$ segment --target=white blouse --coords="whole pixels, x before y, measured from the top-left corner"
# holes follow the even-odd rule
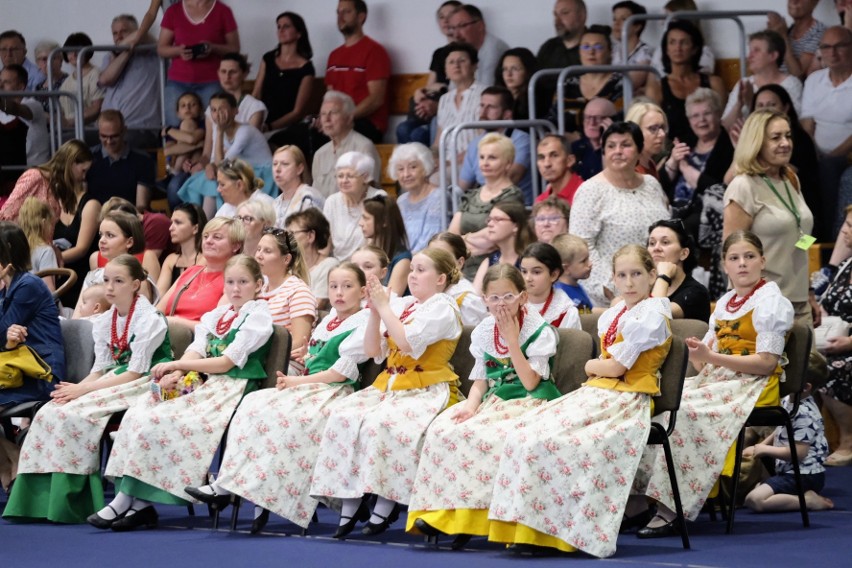
[[[469,377],[470,380],[486,380],[486,370],[484,358],[485,352],[496,358],[505,358],[509,355],[499,355],[494,344],[494,331],[495,321],[493,316],[487,316],[473,331],[471,337],[470,353],[476,360]],[[553,327],[548,325],[526,349],[526,357],[532,369],[544,380],[548,380],[551,374],[550,360],[556,353],[559,338],[558,333]],[[528,311],[519,333],[519,342],[522,347],[530,337],[546,321],[536,312]]]
[[[353,330],[351,334],[340,343],[338,353],[338,360],[329,368],[343,375],[348,379],[357,381],[360,375],[358,365],[368,360],[364,347],[364,334],[370,313],[369,309],[363,309],[352,315],[345,320],[334,330],[328,331],[327,324],[337,317],[337,311],[333,307],[330,312],[315,329],[310,340],[327,341],[347,331]]]
[[[463,326],[476,326],[488,315],[488,311],[483,299],[474,288],[472,283],[465,278],[461,278],[458,282],[446,290],[446,293],[456,299],[458,306],[458,299],[464,294],[460,307]]]
[[[456,339],[461,335],[462,327],[459,309],[454,299],[445,293],[436,293],[421,304],[403,321],[406,338],[411,348],[408,355],[415,359],[420,358],[429,345],[445,339]],[[401,315],[406,308],[419,301],[412,296],[391,298],[390,305],[393,311],[397,316]],[[384,332],[388,330],[382,321],[379,329],[382,340],[382,355],[376,359],[377,364],[386,359],[389,351]]]
[[[187,351],[192,351],[206,358],[208,334],[221,338],[228,334],[231,329],[239,329],[233,341],[224,351],[222,355],[227,357],[239,368],[243,368],[248,360],[249,355],[261,348],[273,334],[273,320],[267,302],[260,300],[250,300],[243,305],[239,313],[228,330],[223,334],[216,333],[216,324],[224,314],[227,318],[233,315],[232,306],[228,305],[219,306],[212,311],[204,314],[196,326],[193,342],[187,347]]]
[[[145,374],[149,372],[151,367],[153,354],[162,343],[166,335],[167,325],[165,318],[144,296],[139,295],[136,304],[127,335],[131,354],[127,369],[129,371]],[[102,371],[115,365],[110,347],[113,314],[117,308],[113,305],[109,310],[93,318],[93,337],[95,345],[95,361],[91,372]],[[118,315],[116,333],[121,337],[127,324],[127,317]]]
[[[554,296],[546,312],[542,315],[547,322],[553,324],[563,313],[564,315],[558,327],[560,329],[582,329],[578,310],[569,296],[562,290],[558,288],[553,288]],[[528,302],[529,310],[540,314],[541,310],[546,302],[538,304]]]
[[[669,298],[647,298],[630,309],[620,318],[616,327],[617,332],[621,334],[624,340],[609,347],[608,351],[612,358],[628,369],[632,367],[638,358],[643,352],[663,344],[671,334],[669,322],[672,318]],[[612,322],[625,306],[623,300],[602,314],[598,321],[598,337],[606,334]]]
[[[342,262],[349,259],[358,248],[364,245],[366,241],[358,224],[363,210],[363,200],[354,207],[349,207],[343,194],[337,192],[328,197],[323,208],[323,213],[329,222],[331,231],[332,252],[333,256]],[[369,187],[365,195],[365,199],[371,198],[377,195],[386,195],[385,190]]]

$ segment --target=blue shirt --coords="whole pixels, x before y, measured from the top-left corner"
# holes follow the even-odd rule
[[[512,129],[509,136],[515,148],[515,154],[514,163],[525,167],[525,173],[517,185],[522,190],[525,205],[530,206],[533,199],[532,192],[530,152],[530,141],[528,133],[518,129]],[[478,158],[478,144],[486,134],[482,134],[471,141],[466,153],[459,176],[460,180],[469,184],[481,186],[486,182],[480,170]]]
[[[591,313],[592,303],[586,292],[580,284],[572,285],[559,281],[557,281],[554,285],[565,292],[572,301],[580,313]]]

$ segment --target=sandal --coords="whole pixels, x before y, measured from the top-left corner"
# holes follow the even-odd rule
[[[827,457],[824,463],[825,466],[836,467],[842,467],[852,465],[852,453],[841,453],[836,451]]]

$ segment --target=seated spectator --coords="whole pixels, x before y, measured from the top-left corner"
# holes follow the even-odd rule
[[[250,69],[247,57],[237,52],[223,54],[218,67],[219,84],[224,92],[232,95],[238,103],[237,121],[250,125],[260,130],[266,122],[268,111],[266,105],[251,94],[242,91]],[[208,121],[205,131],[210,131],[212,114],[212,110],[209,106],[205,112],[205,116]]]
[[[666,132],[668,131],[668,123],[664,111],[657,105],[651,102],[637,101],[632,104],[628,110],[625,119],[638,125],[642,130],[644,138],[644,147],[636,168],[639,173],[650,175],[659,180],[659,169],[663,164],[658,165],[656,161],[666,148],[667,142]]]
[[[522,253],[531,240],[526,210],[522,204],[510,201],[503,201],[494,205],[487,218],[485,236],[493,252],[482,260],[473,280],[473,286],[475,290],[482,290],[486,271],[492,266],[499,264],[510,264],[520,269],[520,258]]]
[[[462,189],[467,189],[484,183],[484,177],[479,167],[478,145],[480,140],[489,132],[497,132],[510,138],[515,149],[515,155],[514,162],[509,172],[509,178],[523,191],[525,204],[530,205],[533,199],[530,166],[529,134],[521,128],[491,128],[481,135],[475,137],[470,143],[467,148],[459,177],[459,184]],[[511,120],[514,118],[512,108],[512,96],[507,88],[494,86],[485,88],[480,96],[479,111],[479,121]]]
[[[56,53],[48,64],[48,59],[51,52],[56,48],[61,47],[54,41],[46,40],[38,43],[34,49],[36,63],[37,67],[44,77],[44,82],[37,86],[37,90],[59,90],[62,83],[67,78],[67,74],[62,70],[63,60],[62,53]],[[46,113],[48,111],[48,104],[51,99],[44,97],[38,97]],[[53,81],[52,84],[48,84],[48,69],[50,69]]]
[[[570,144],[565,137],[557,134],[548,134],[539,142],[537,150],[537,167],[540,175],[547,183],[545,191],[535,199],[537,203],[552,196],[560,198],[570,204],[578,187],[582,184],[583,180],[573,169],[577,159],[571,152]]]
[[[223,202],[216,214],[217,217],[236,217],[238,206],[248,200],[266,201],[271,207],[274,201],[271,197],[263,192],[264,183],[262,179],[255,176],[252,166],[243,160],[237,159],[235,160],[223,160],[217,169],[217,178],[218,192]]]
[[[0,122],[3,128],[3,136],[6,137],[8,132],[15,130],[13,123],[16,119],[25,125],[26,134],[25,145],[26,158],[25,162],[18,162],[14,165],[25,165],[34,166],[47,162],[50,157],[50,142],[47,127],[47,120],[45,112],[41,104],[35,97],[3,97],[3,110],[0,114]],[[27,73],[23,66],[13,64],[5,67],[0,72],[0,91],[21,91],[26,90],[27,80]],[[18,158],[7,155],[3,157],[5,163],[14,164],[11,160]]]
[[[586,27],[587,9],[584,0],[556,0],[553,13],[556,36],[545,41],[540,47],[537,54],[540,69],[562,68],[574,65],[580,65],[580,41]],[[542,95],[547,101],[551,100],[555,92],[556,84],[556,77],[543,80],[539,83]]]
[[[672,317],[707,321],[710,316],[710,296],[707,288],[695,280],[691,275],[692,271],[697,265],[697,250],[693,240],[686,231],[682,222],[675,219],[658,221],[650,226],[647,244],[647,248],[655,264],[657,276],[652,291],[653,297],[669,297]]]
[[[244,227],[245,235],[243,250],[248,253],[253,253],[257,250],[258,244],[264,234],[270,230],[275,228],[275,223],[276,219],[275,210],[271,203],[264,200],[252,200],[250,199],[239,204],[234,217],[243,223]]]
[[[283,12],[276,17],[278,44],[276,48],[264,54],[259,66],[252,93],[253,97],[262,101],[269,110],[262,129],[272,133],[289,128],[301,122],[307,113],[309,104],[311,100],[316,72],[311,60],[313,53],[307,28],[302,17],[294,12]],[[274,136],[269,141],[275,146],[285,145]]]
[[[150,80],[160,72],[159,59],[155,51],[132,50],[107,53],[102,62],[98,84],[105,92],[101,110],[115,110],[121,113],[130,131],[127,136],[128,143],[131,147],[139,149],[156,147],[160,144],[158,133],[161,127],[161,97],[159,89],[159,82]],[[122,14],[113,18],[111,26],[112,35],[115,46],[152,45],[156,43],[152,36],[140,32],[136,18],[130,14]]]
[[[715,71],[715,55],[708,45],[702,43],[698,64],[698,71],[711,76]],[[664,6],[664,13],[671,14],[680,11],[697,11],[698,9],[695,0],[670,0]],[[657,45],[652,56],[652,64],[660,73],[663,77],[670,73],[664,66],[663,58],[665,53],[665,44]],[[703,36],[699,28],[695,29]]]
[[[88,287],[81,295],[80,308],[77,319],[93,319],[111,308],[112,304],[106,296],[106,289],[104,284],[95,284]]]
[[[367,17],[367,6],[364,0],[339,0],[337,10],[337,26],[344,39],[344,44],[330,53],[325,74],[325,82],[329,90],[340,91],[350,96],[355,103],[354,118],[354,129],[375,143],[380,143],[387,128],[389,112],[387,92],[387,85],[391,71],[391,63],[385,48],[362,31]]]
[[[170,59],[165,91],[166,124],[178,124],[174,112],[177,99],[184,93],[190,91],[199,95],[203,105],[207,105],[214,94],[221,89],[217,76],[220,59],[224,54],[240,52],[240,41],[236,22],[230,7],[215,0],[203,0],[188,5],[184,2],[172,3],[165,11],[160,26],[157,53],[161,58]],[[153,22],[157,8],[147,13],[141,27],[146,33]]]
[[[29,133],[28,125],[16,115],[15,111],[20,110],[16,99],[3,97],[0,101],[3,108],[9,109],[10,113],[0,112],[0,206],[3,201],[13,190],[21,174],[16,168],[25,165],[27,161],[27,145]],[[2,78],[11,79],[17,84],[19,79],[17,77],[23,69],[20,65],[14,65],[11,69],[5,68],[0,72],[0,91],[6,91],[11,90],[3,86],[7,82]]]
[[[592,313],[593,309],[592,303],[580,281],[590,277],[592,266],[588,246],[583,238],[566,233],[555,236],[551,244],[558,252],[562,261],[563,272],[554,286],[565,292],[572,301],[580,314]]]
[[[410,268],[412,254],[405,229],[403,219],[394,197],[390,196],[377,196],[364,201],[362,214],[359,226],[367,243],[384,250],[390,260],[386,277],[382,281],[382,285],[387,286],[392,293],[402,297],[408,287],[407,281]]]
[[[157,287],[161,295],[165,294],[173,284],[187,268],[205,263],[204,257],[201,256],[202,236],[207,220],[206,216],[200,206],[193,204],[181,204],[172,212],[169,233],[172,245],[176,248],[176,252],[169,254],[162,263],[159,277],[157,281]]]
[[[211,97],[212,127],[210,134],[212,140],[211,153],[203,155],[201,161],[192,168],[193,174],[178,190],[177,197],[186,202],[203,203],[206,214],[222,206],[222,199],[217,193],[217,187],[214,181],[217,175],[217,166],[226,160],[231,161],[238,159],[249,164],[254,169],[254,175],[264,182],[262,186],[269,188],[270,193],[276,190],[271,178],[271,168],[272,156],[265,139],[256,127],[236,121],[237,102],[233,95],[221,91]],[[174,188],[170,184],[170,191]]]
[[[376,166],[371,156],[358,152],[348,152],[339,157],[336,166],[338,190],[326,200],[323,211],[331,227],[332,255],[341,262],[348,260],[356,249],[366,243],[363,234],[358,228],[365,200],[380,195],[386,195],[386,191],[370,186]]]
[[[609,101],[617,108],[622,107],[623,89],[623,75],[618,72],[587,72],[580,75],[572,75],[566,78],[564,91],[565,109],[565,131],[574,134],[580,126],[581,112],[587,103],[597,98]],[[580,45],[580,57],[582,66],[610,65],[612,61],[611,30],[608,26],[592,25],[583,33]],[[549,116],[554,125],[558,122],[558,108],[555,98]]]
[[[617,113],[617,108],[611,101],[601,98],[592,98],[585,106],[582,112],[582,135],[571,144],[571,154],[575,157],[576,161],[572,169],[583,179],[587,180],[596,175],[602,170],[601,143],[603,132],[613,123],[613,118]]]
[[[447,56],[445,60],[447,78],[451,84],[451,90],[442,96],[439,101],[437,117],[437,131],[433,145],[433,151],[437,152],[443,130],[465,122],[477,121],[479,114],[480,99],[485,86],[475,80],[475,73],[477,68],[478,58],[475,48],[469,44],[454,42],[447,46]],[[460,163],[463,158],[465,150],[476,135],[474,130],[466,129],[456,137],[459,154],[457,159]]]
[[[142,224],[146,247],[146,251],[151,251],[159,261],[171,252],[172,248],[169,233],[171,222],[167,216],[161,213],[149,211],[140,212],[131,202],[119,197],[112,197],[103,204],[100,215],[101,221],[108,212],[115,210],[120,210],[137,217]],[[99,256],[98,265],[103,266],[107,262]]]
[[[727,105],[723,113],[723,125],[729,130],[738,119],[746,117],[756,90],[768,84],[777,84],[786,89],[792,100],[796,112],[801,112],[802,83],[796,76],[783,72],[780,68],[784,58],[785,44],[783,37],[771,30],[751,34],[749,38],[748,67],[752,74],[737,83],[732,90],[729,96]]]
[[[671,154],[659,172],[659,180],[671,203],[673,217],[682,219],[687,232],[697,242],[702,206],[702,194],[710,186],[723,183],[724,177],[733,160],[734,149],[729,136],[721,124],[721,102],[717,93],[711,89],[699,88],[687,97],[686,104],[687,119],[697,141],[692,147],[675,138]]]
[[[427,246],[430,238],[443,228],[441,200],[446,195],[429,182],[429,176],[436,166],[432,154],[426,146],[416,142],[396,146],[388,164],[388,176],[399,184],[400,189],[404,191],[398,198],[397,203],[404,222],[411,252],[418,252]]]
[[[535,236],[536,241],[548,244],[552,244],[553,239],[560,234],[567,233],[569,229],[568,224],[570,212],[570,207],[568,202],[556,196],[551,196],[543,200],[539,201],[533,206],[530,218],[530,224]]]
[[[627,64],[632,65],[650,65],[653,57],[652,48],[640,39],[646,24],[645,20],[632,24],[630,29],[624,31],[624,24],[628,18],[634,15],[642,15],[647,14],[647,8],[631,0],[625,0],[613,4],[612,9],[613,18],[612,23],[613,37],[612,48],[612,64],[617,65]],[[629,72],[635,94],[643,94],[648,73],[643,71]],[[627,59],[623,60],[623,44],[626,40],[627,46]]]
[[[59,90],[77,93],[79,82],[83,83],[83,100],[79,102],[83,108],[83,125],[93,124],[100,113],[104,97],[104,92],[98,84],[100,72],[91,62],[92,52],[83,56],[82,77],[77,77],[78,52],[63,52],[64,59],[73,69],[61,86]],[[61,97],[59,101],[62,118],[61,122],[63,128],[68,129],[75,128],[77,113],[76,105],[66,97]],[[70,34],[62,47],[85,47],[94,45],[89,36],[81,32]]]
[[[445,69],[446,45],[440,47],[433,52],[426,86],[416,91],[409,103],[409,111],[407,119],[399,124],[396,131],[398,145],[417,141],[427,147],[432,145],[432,123],[437,114],[439,97],[448,91],[448,81]],[[450,18],[463,4],[457,0],[447,0],[441,4],[437,12],[437,19],[441,32],[447,38],[447,45],[455,40],[455,29],[450,30]]]
[[[698,28],[688,21],[676,20],[671,22],[663,36],[661,45],[664,50],[662,61],[666,74],[660,82],[656,77],[649,77],[646,88],[646,95],[665,110],[671,130],[668,135],[672,140],[676,139],[691,146],[695,144],[695,136],[689,127],[686,117],[685,103],[686,97],[700,87],[711,88],[719,94],[723,105],[726,100],[727,92],[720,77],[704,73],[700,69],[700,62],[704,39]]]
[[[502,40],[488,33],[483,15],[480,9],[471,4],[464,4],[450,16],[449,28],[455,32],[455,41],[471,45],[477,52],[477,60],[478,64],[475,70],[475,81],[484,86],[492,85],[501,55],[509,49],[509,45]]]
[[[203,156],[204,141],[206,136],[205,123],[202,113],[202,105],[200,97],[195,92],[186,92],[177,99],[177,119],[181,122],[176,126],[165,126],[162,131],[165,142],[163,151],[166,158],[166,169],[173,176],[178,176],[174,183],[179,183],[187,178],[193,167]]]
[[[92,148],[94,159],[87,176],[87,181],[91,194],[102,203],[113,197],[119,197],[133,203],[141,212],[148,209],[151,197],[151,191],[155,184],[156,164],[148,154],[132,149],[125,139],[127,131],[124,118],[118,110],[106,110],[101,113],[97,122],[100,144]]]
[[[304,154],[298,146],[289,145],[280,147],[274,152],[272,164],[274,181],[281,193],[275,199],[273,204],[276,214],[275,227],[284,228],[287,217],[304,209],[314,207],[321,209],[324,203],[325,199],[319,192],[308,184],[309,178],[309,173]]]
[[[532,52],[526,48],[520,47],[510,49],[503,53],[495,71],[494,86],[507,88],[513,97],[512,118],[516,120],[525,120],[530,118],[528,92],[529,82],[534,73],[539,69],[537,60]],[[536,117],[543,117],[546,113],[549,100],[543,97],[539,88],[535,101]]]
[[[309,275],[311,290],[317,300],[317,309],[322,310],[328,310],[330,306],[327,280],[329,272],[340,263],[337,259],[327,254],[331,234],[328,221],[319,209],[311,207],[290,215],[285,219],[285,228],[294,235],[299,246]]]
[[[372,158],[375,169],[372,173],[372,179],[381,179],[381,161],[374,145],[368,138],[354,130],[355,104],[350,96],[342,92],[331,90],[324,95],[319,120],[322,133],[331,139],[314,154],[312,165],[312,175],[314,186],[326,199],[337,190],[336,175],[336,164],[341,156],[350,152],[359,152]]]
[[[783,59],[784,68],[787,72],[803,81],[811,72],[817,68],[813,65],[818,55],[818,46],[828,26],[812,17],[819,0],[803,0],[796,2],[787,2],[788,13],[794,22],[789,28],[786,21],[782,15],[776,12],[770,12],[767,21],[767,28],[777,33],[784,39],[786,44],[785,55]]]
[[[58,268],[58,252],[52,245],[52,238],[55,221],[53,214],[48,204],[31,197],[26,199],[20,211],[17,223],[25,235],[29,246],[31,257],[31,265],[30,272],[35,274],[43,270]],[[41,277],[52,293],[55,289],[54,276]]]
[[[46,79],[46,72],[42,71],[39,67],[26,57],[27,53],[26,42],[24,36],[15,30],[7,30],[0,33],[0,62],[4,68],[10,65],[22,65],[27,72],[28,77],[26,90],[34,91],[39,89]]]

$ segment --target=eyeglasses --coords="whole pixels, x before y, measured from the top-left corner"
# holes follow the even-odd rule
[[[692,121],[696,120],[713,118],[712,117],[716,114],[712,111],[706,111],[699,113],[694,113],[687,115],[688,120]]]
[[[336,179],[341,180],[353,180],[362,177],[357,174],[345,173],[337,173],[336,175]]]
[[[818,50],[826,52],[832,50],[839,50],[843,48],[849,47],[852,43],[852,42],[848,41],[841,42],[834,44],[821,44],[818,46]]]
[[[583,116],[583,120],[584,122],[595,123],[599,123],[608,118],[611,118],[608,116],[586,115]]]
[[[240,215],[233,217],[236,219],[246,224],[252,223],[257,219],[253,216],[249,215],[239,216]]]
[[[646,129],[651,135],[656,135],[661,132],[664,134],[667,132],[666,127],[663,125],[653,125],[646,127]]]
[[[493,305],[502,302],[506,304],[511,304],[520,297],[520,294],[508,293],[502,295],[493,294],[485,296],[484,299],[486,302]]]
[[[490,216],[486,218],[486,224],[493,223],[498,223],[504,221],[511,221],[511,218],[507,217],[496,217]]]
[[[555,224],[562,220],[566,220],[566,217],[561,215],[554,215],[550,216],[538,216],[534,217],[535,224]]]
[[[449,31],[453,32],[462,29],[464,29],[477,23],[481,20],[476,19],[463,23],[461,23],[455,26],[448,26]]]
[[[582,44],[579,46],[581,51],[598,51],[600,52],[605,50],[607,46],[605,44],[597,43],[595,44]]]

